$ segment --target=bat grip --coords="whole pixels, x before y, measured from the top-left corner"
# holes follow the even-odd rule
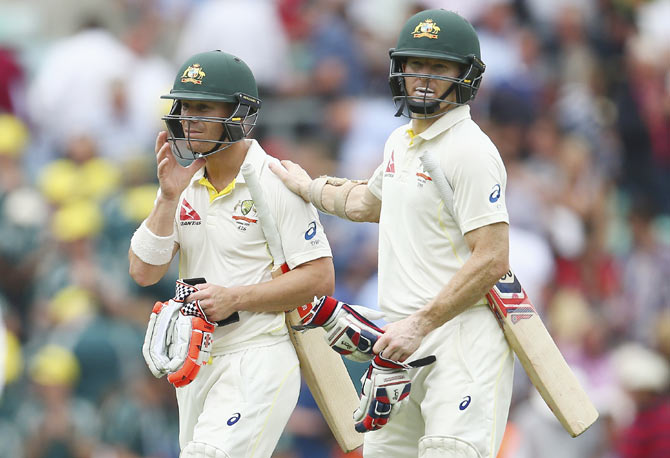
[[[223,326],[234,323],[240,321],[240,317],[238,312],[235,312],[223,320],[220,320],[216,322],[218,326]]]
[[[223,320],[216,321],[217,326],[223,326],[234,323],[240,321],[240,317],[238,312],[235,312]],[[183,279],[183,282],[190,285],[195,286],[199,284],[205,283],[206,281],[204,277],[198,277],[196,278]]]

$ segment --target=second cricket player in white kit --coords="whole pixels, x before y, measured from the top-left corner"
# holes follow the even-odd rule
[[[365,185],[340,179],[310,179],[301,168],[287,160],[282,162],[286,169],[270,166],[292,190],[322,210],[353,221],[379,221],[379,306],[389,322],[373,349],[390,360],[405,361],[435,355],[436,363],[411,370],[411,392],[407,401],[381,429],[373,428],[365,434],[364,454],[366,458],[410,457],[431,458],[495,458],[501,443],[511,400],[513,369],[513,355],[493,314],[489,311],[484,294],[508,271],[508,218],[505,201],[506,172],[496,147],[471,119],[467,102],[474,98],[485,68],[480,56],[478,37],[470,24],[458,14],[442,10],[425,10],[410,18],[401,31],[397,47],[391,50],[390,86],[400,113],[412,118],[409,124],[392,132],[385,146],[383,161]],[[440,167],[454,191],[453,208],[446,208],[432,177],[422,166],[421,155],[427,151],[439,160]],[[368,417],[377,414],[371,408]]]
[[[194,55],[184,63],[167,98],[174,99],[172,111],[165,119],[169,132],[160,132],[156,144],[160,191],[151,214],[142,224],[133,237],[129,254],[131,275],[141,286],[155,283],[166,273],[172,257],[179,251],[179,273],[182,278],[202,277],[207,281],[187,297],[188,303],[197,300],[208,321],[221,321],[238,312],[240,321],[214,328],[210,361],[203,365],[191,380],[175,382],[179,411],[181,458],[269,458],[297,402],[300,384],[299,363],[285,324],[284,311],[309,301],[315,296],[332,292],[334,277],[330,248],[314,208],[289,191],[268,168],[269,163],[277,160],[267,155],[256,141],[246,138],[254,125],[260,102],[252,72],[240,58],[218,51]],[[251,195],[240,170],[246,162],[252,165],[264,190],[269,208],[275,219],[290,272],[273,279],[270,272],[273,264]],[[194,161],[187,167],[181,166],[172,153]]]
[[[379,304],[388,321],[394,322],[420,310],[439,293],[470,256],[471,252],[463,234],[486,225],[508,221],[504,198],[506,172],[496,148],[472,120],[468,106],[460,106],[450,110],[419,135],[414,135],[411,123],[396,130],[387,141],[384,160],[368,182],[368,188],[382,203],[379,224]],[[384,428],[366,434],[365,456],[417,456],[417,443],[427,448],[444,441],[444,448],[457,456],[461,447],[477,449],[482,455],[493,457],[504,433],[511,396],[513,363],[513,355],[485,299],[481,297],[475,304],[426,336],[410,360],[434,354],[437,358],[435,364],[414,370],[410,400]],[[436,187],[422,165],[419,155],[426,150],[433,151],[439,158],[444,171],[455,190],[454,205],[457,220],[445,208]],[[445,432],[459,441],[445,441]]]

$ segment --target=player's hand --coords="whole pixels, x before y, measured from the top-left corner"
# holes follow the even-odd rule
[[[195,160],[187,167],[183,167],[176,159],[172,153],[170,144],[167,140],[167,131],[161,131],[158,135],[156,141],[155,150],[158,167],[157,172],[162,197],[169,200],[174,200],[178,199],[183,190],[188,186],[192,177],[205,163],[205,159],[201,158]]]
[[[289,160],[281,160],[281,166],[273,162],[269,163],[270,170],[281,179],[285,186],[294,193],[300,195],[306,202],[310,202],[308,193],[310,184],[312,180],[305,170],[297,164]]]
[[[302,317],[301,325],[292,327],[299,330],[322,327],[328,332],[325,337],[327,342],[335,351],[352,360],[365,363],[374,357],[372,349],[378,338],[384,333],[372,320],[383,318],[383,313],[360,305],[350,305],[339,301],[329,296],[322,296],[306,306],[311,306],[311,310],[298,310]]]
[[[397,361],[404,361],[417,350],[422,340],[428,331],[425,325],[425,321],[415,313],[399,321],[387,324],[383,327],[384,333],[377,341],[372,351],[376,354],[383,352],[386,358]]]
[[[409,376],[409,370],[415,367],[419,367],[431,364],[436,360],[434,356],[429,356],[408,364],[390,360],[381,355],[376,355],[372,361],[367,371],[362,378],[362,387],[360,403],[353,415],[356,431],[363,433],[379,429],[386,425],[393,414],[397,413],[409,396],[411,388],[411,380]]]
[[[198,300],[201,308],[209,321],[214,322],[223,320],[239,310],[235,306],[239,300],[239,295],[236,288],[228,288],[221,286],[208,283],[197,284],[198,291],[193,292],[186,298],[185,302],[190,302]]]

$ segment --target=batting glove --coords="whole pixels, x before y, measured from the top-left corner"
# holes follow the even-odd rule
[[[239,314],[236,312],[226,319],[215,323],[209,321],[202,310],[199,301],[186,302],[186,298],[193,292],[198,291],[197,284],[205,282],[204,278],[176,280],[176,289],[174,298],[164,302],[156,302],[151,313],[142,351],[145,360],[152,374],[158,378],[168,374],[168,381],[177,387],[183,386],[194,380],[201,366],[207,364],[210,358],[214,330],[217,326],[232,323],[239,320]]]
[[[183,305],[172,300],[163,302],[156,302],[151,313],[143,345],[142,352],[145,360],[150,370],[155,377],[159,378],[165,375],[169,372],[170,360],[168,353],[169,342],[167,337],[179,315],[179,308]]]
[[[184,386],[192,382],[197,375],[201,367],[209,362],[213,340],[215,325],[199,317],[184,315],[181,311],[173,329],[173,333],[169,338],[171,345],[169,352],[172,357],[167,380],[176,387]]]
[[[374,356],[372,349],[377,339],[385,332],[370,320],[380,319],[384,317],[382,313],[363,306],[346,304],[327,295],[320,298],[315,297],[313,302],[298,309],[302,319],[301,325],[292,327],[299,331],[322,326],[326,331],[325,337],[328,344],[337,352],[349,359],[360,362],[370,361]]]
[[[353,415],[356,431],[363,433],[379,429],[387,424],[392,414],[396,413],[407,400],[411,389],[411,380],[409,376],[409,369],[431,364],[436,360],[435,356],[429,356],[410,363],[405,363],[387,359],[379,354],[373,358],[367,371],[362,378],[362,387],[360,403]]]

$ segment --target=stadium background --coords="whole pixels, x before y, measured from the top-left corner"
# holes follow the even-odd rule
[[[509,171],[507,195],[511,224],[511,262],[569,362],[574,366],[601,413],[601,419],[579,439],[570,439],[532,390],[521,367],[517,367],[513,407],[500,458],[650,457],[649,443],[670,456],[668,382],[670,347],[670,32],[670,0],[502,0],[462,1],[350,0],[3,0],[0,4],[0,307],[6,331],[0,334],[0,379],[5,381],[0,400],[0,457],[177,457],[177,415],[173,391],[166,381],[152,378],[139,352],[152,302],[172,296],[176,269],[154,288],[136,288],[127,274],[127,250],[132,232],[150,210],[157,187],[153,142],[169,105],[158,97],[169,91],[178,63],[195,52],[220,48],[244,58],[257,76],[263,105],[255,136],[271,154],[299,162],[311,173],[366,178],[380,160],[385,137],[404,120],[394,118],[387,81],[389,51],[405,19],[422,8],[443,7],[459,12],[476,25],[487,69],[472,114],[497,145]],[[335,255],[338,299],[376,306],[376,227],[322,217]],[[319,458],[341,456],[308,393],[304,393],[274,456]],[[356,385],[363,366],[349,365]]]

